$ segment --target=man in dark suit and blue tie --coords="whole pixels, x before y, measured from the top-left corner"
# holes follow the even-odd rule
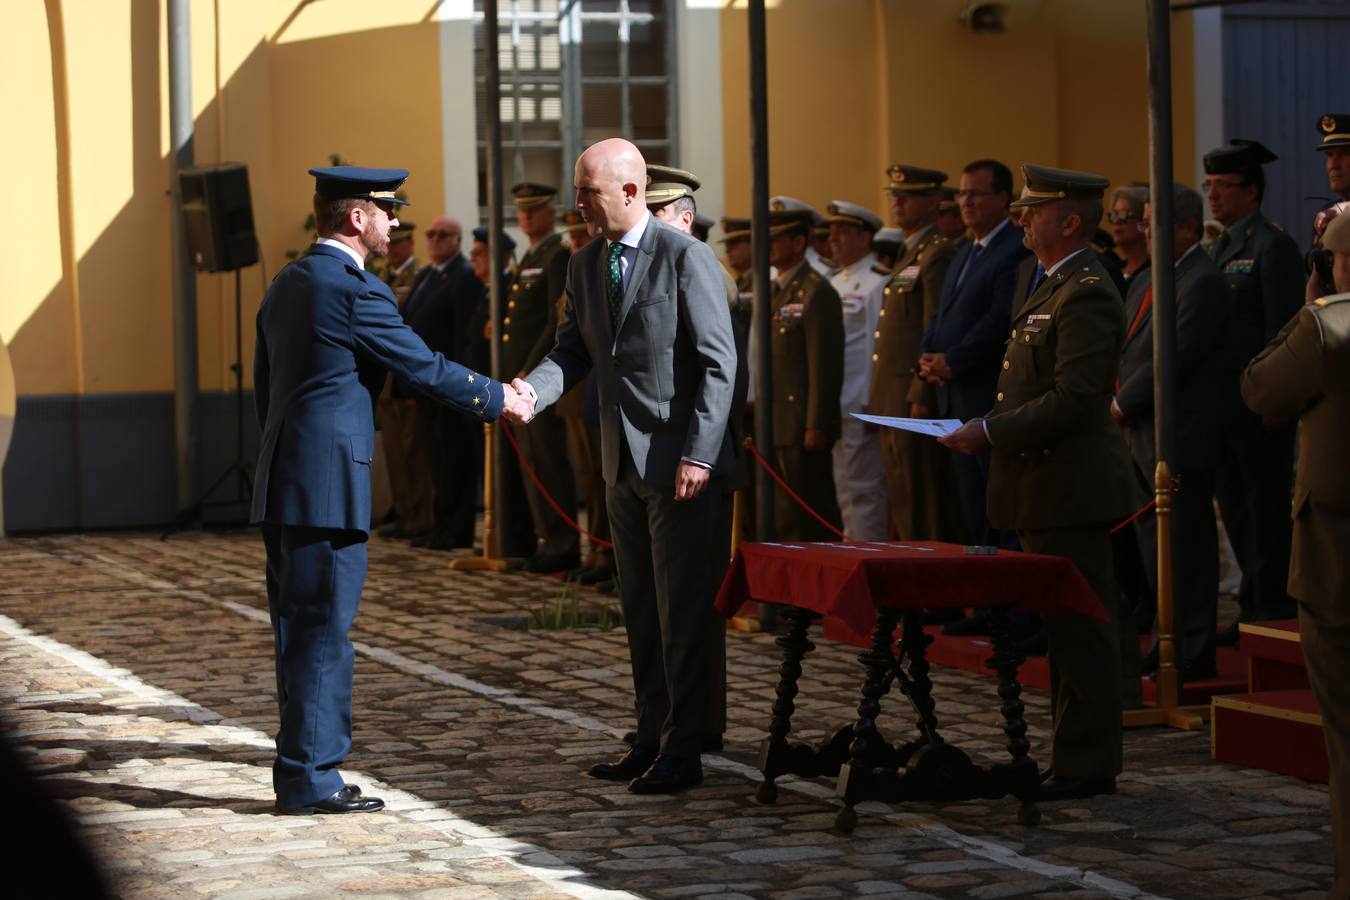
[[[974,238],[957,253],[947,271],[938,307],[921,342],[918,376],[910,386],[911,416],[922,418],[937,417],[966,420],[984,415],[994,402],[1008,332],[1018,264],[1029,255],[1019,229],[1011,224],[1008,211],[1013,187],[1012,174],[1005,164],[989,158],[970,162],[963,170],[956,195],[963,222]],[[973,455],[952,454],[962,515],[974,543],[998,543],[986,523],[986,489],[990,460],[988,451]],[[945,633],[982,633],[982,619],[947,624]]]
[[[366,543],[371,517],[370,474],[374,445],[373,405],[388,370],[426,395],[490,421],[505,413],[523,420],[529,408],[513,389],[434,354],[403,322],[392,290],[363,267],[368,254],[385,250],[390,228],[397,225],[395,191],[408,175],[407,170],[342,166],[309,170],[316,180],[314,207],[318,240],[303,257],[278,272],[258,311],[254,374],[257,413],[262,434],[253,494],[252,521],[261,524],[267,557],[266,578],[274,641],[280,723],[272,778],[280,811],[299,814],[365,812],[381,809],[384,803],[345,783],[338,769],[350,749],[353,651],[347,632],[357,610],[367,567]]]
[[[706,658],[708,635],[715,618],[711,539],[716,530],[724,477],[736,462],[728,428],[737,367],[735,342],[721,268],[711,250],[696,239],[655,219],[646,209],[647,164],[635,145],[617,138],[595,143],[579,157],[575,170],[576,203],[592,234],[603,235],[571,258],[566,278],[564,310],[552,352],[514,387],[544,409],[593,371],[600,403],[602,467],[636,694],[637,733],[631,750],[616,762],[594,765],[591,776],[628,783],[631,792],[643,794],[675,792],[702,782],[700,746],[710,718],[711,670]]]

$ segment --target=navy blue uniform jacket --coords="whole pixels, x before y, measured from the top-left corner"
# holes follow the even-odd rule
[[[1012,301],[1019,263],[1030,254],[1022,243],[1022,230],[1010,223],[999,232],[982,252],[958,287],[957,281],[975,244],[968,243],[958,251],[947,270],[939,306],[921,342],[921,352],[942,352],[951,371],[950,383],[937,388],[938,412],[940,416],[966,419],[985,414],[992,405],[1009,332]]]
[[[491,421],[500,414],[503,403],[502,385],[430,351],[402,320],[393,293],[380,279],[361,269],[343,250],[315,243],[303,257],[281,270],[268,290],[258,313],[254,374],[257,412],[262,435],[253,493],[252,522],[367,531],[371,522],[370,471],[374,448],[373,404],[388,370],[429,397]]]

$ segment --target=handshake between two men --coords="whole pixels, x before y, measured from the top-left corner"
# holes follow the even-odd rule
[[[512,424],[524,426],[534,417],[538,395],[531,386],[519,376],[509,384],[503,382],[503,404],[502,417]],[[687,500],[699,496],[707,487],[711,474],[710,467],[684,459],[677,467],[675,482],[675,500]]]

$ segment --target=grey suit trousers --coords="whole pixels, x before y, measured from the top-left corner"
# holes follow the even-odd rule
[[[681,757],[697,757],[702,737],[718,730],[711,707],[713,668],[708,661],[710,635],[723,626],[714,607],[712,544],[723,494],[721,477],[712,477],[703,493],[691,500],[675,501],[673,486],[654,487],[640,479],[627,449],[622,447],[619,476],[606,493],[636,697],[637,747]]]

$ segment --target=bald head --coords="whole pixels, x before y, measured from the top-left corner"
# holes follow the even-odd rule
[[[428,255],[433,264],[440,264],[461,253],[462,230],[459,222],[451,217],[440,216],[432,220],[426,231]]]
[[[576,205],[592,235],[604,234],[610,241],[620,238],[639,222],[645,212],[646,163],[641,153],[635,145],[623,139],[613,138],[596,143],[582,153],[575,166]]]

